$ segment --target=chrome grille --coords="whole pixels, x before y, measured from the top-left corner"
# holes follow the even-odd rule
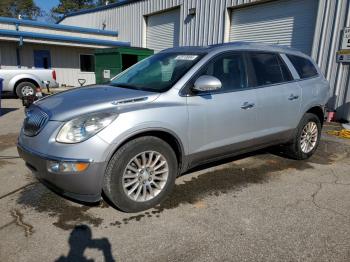
[[[44,112],[38,108],[34,107],[34,108],[28,110],[26,114],[26,117],[24,121],[23,128],[24,134],[28,136],[35,136],[40,132],[47,122],[49,118],[49,116]]]

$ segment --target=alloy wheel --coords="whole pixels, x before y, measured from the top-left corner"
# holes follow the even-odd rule
[[[125,193],[131,200],[139,202],[144,202],[152,199],[158,195],[164,188],[166,184],[168,178],[169,172],[169,168],[168,163],[164,156],[158,152],[154,151],[145,151],[133,157],[126,167],[123,174],[122,181],[123,188]]]
[[[302,152],[306,154],[312,151],[315,147],[317,143],[318,137],[318,128],[316,123],[309,121],[304,127],[301,134],[300,144]]]

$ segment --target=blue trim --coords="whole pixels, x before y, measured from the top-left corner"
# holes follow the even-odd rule
[[[17,25],[15,26],[18,27],[18,25],[27,25],[37,27],[53,29],[83,33],[88,33],[100,35],[114,36],[118,36],[118,32],[114,31],[103,30],[88,28],[72,26],[56,24],[53,24],[41,22],[36,21],[19,19],[4,17],[0,17],[0,23],[5,23]]]
[[[61,18],[57,21],[57,25],[58,24],[64,20],[65,18],[78,15],[100,11],[117,7],[129,4],[135,2],[142,1],[140,0],[124,0],[124,1],[111,4],[98,7],[94,8],[87,9],[69,13],[66,14]]]
[[[125,46],[129,47],[131,43],[125,42],[113,41],[107,40],[103,40],[87,38],[76,37],[68,36],[56,35],[48,34],[36,33],[19,31],[9,30],[0,30],[0,35],[4,36],[24,38],[30,38],[46,40],[54,40],[59,41],[72,42],[84,44],[98,45],[107,46]]]

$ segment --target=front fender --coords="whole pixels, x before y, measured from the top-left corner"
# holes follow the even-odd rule
[[[164,132],[169,134],[174,137],[177,141],[181,149],[182,156],[184,156],[186,153],[185,145],[183,144],[183,140],[181,139],[181,135],[178,134],[171,129],[162,127],[158,125],[154,125],[150,126],[148,122],[148,125],[143,126],[139,126],[132,128],[133,129],[122,133],[115,138],[111,144],[111,149],[109,153],[109,159],[113,154],[120,146],[131,138],[139,135],[144,133],[155,132]]]

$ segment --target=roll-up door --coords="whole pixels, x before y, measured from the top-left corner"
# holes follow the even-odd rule
[[[230,42],[235,41],[243,41],[262,42],[272,44],[280,44],[295,48],[307,54],[311,54],[318,6],[318,0],[280,0],[232,10],[231,17],[230,34],[229,38]]]
[[[164,49],[179,46],[179,39],[180,17],[180,9],[173,9],[175,10],[159,13],[160,14],[151,15],[147,17],[147,31],[146,42],[147,48],[153,49],[156,53]]]

